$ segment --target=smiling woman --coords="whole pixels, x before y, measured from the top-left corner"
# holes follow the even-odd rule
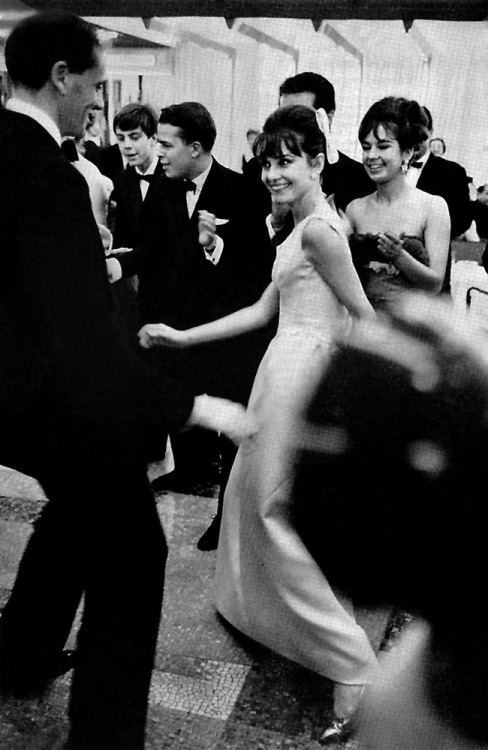
[[[369,300],[376,309],[387,309],[401,296],[416,288],[435,293],[441,290],[446,270],[450,236],[450,223],[447,205],[442,197],[430,195],[408,184],[407,175],[415,149],[428,138],[427,116],[417,102],[397,97],[387,97],[372,105],[360,123],[359,136],[363,152],[363,165],[376,186],[376,193],[354,201],[345,210],[353,231],[350,243],[357,269]]]

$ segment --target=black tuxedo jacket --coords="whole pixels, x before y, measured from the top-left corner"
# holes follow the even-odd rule
[[[249,212],[242,176],[223,166],[214,160],[191,218],[188,214],[183,181],[164,178],[157,183],[157,193],[151,203],[151,213],[144,242],[132,252],[120,258],[124,276],[137,274],[139,279],[139,307],[141,324],[163,322],[179,329],[184,329],[214,320],[256,301],[271,280],[272,258],[266,226]],[[184,353],[166,352],[165,362],[182,376],[191,380],[195,389],[245,400],[241,393],[240,384],[245,382],[247,390],[264,347],[259,336],[250,336]],[[203,249],[198,242],[198,210],[206,209],[227,223],[218,225],[217,231],[225,242],[221,260],[215,266],[205,258]],[[231,387],[232,380],[238,389]]]
[[[103,247],[91,208],[87,182],[66,159],[54,139],[34,119],[6,110],[0,110],[0,150],[3,158],[0,173],[0,250],[2,269],[0,285],[0,462],[37,477],[38,469],[59,468],[60,462],[88,466],[101,460],[107,464],[152,456],[155,446],[164,453],[164,432],[185,422],[192,408],[193,399],[156,381],[135,352],[130,349],[113,324],[111,290],[107,280]]]
[[[430,154],[423,168],[417,184],[418,188],[428,193],[441,196],[446,200],[451,220],[451,237],[457,237],[468,229],[471,223],[471,211],[467,175],[465,169],[457,163]]]
[[[150,211],[150,205],[154,195],[157,191],[155,183],[164,174],[159,161],[154,173],[154,179],[149,185],[146,195],[143,201],[140,186],[140,180],[134,167],[128,167],[119,173],[115,181],[112,197],[116,204],[114,235],[114,248],[121,247],[134,247],[142,242],[145,227]]]

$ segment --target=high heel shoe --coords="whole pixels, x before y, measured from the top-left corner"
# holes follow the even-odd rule
[[[350,718],[339,718],[335,717],[330,724],[324,731],[319,740],[319,744],[326,747],[330,747],[344,744],[350,737],[352,733],[352,723]]]

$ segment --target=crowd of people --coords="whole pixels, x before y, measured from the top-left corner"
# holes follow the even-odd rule
[[[364,743],[384,724],[389,748],[396,729],[380,707],[381,680],[395,669],[383,667],[354,615],[353,600],[387,601],[420,613],[422,653],[432,654],[432,671],[447,663],[442,691],[429,675],[425,692],[410,696],[413,704],[432,701],[435,726],[453,725],[454,736],[485,741],[486,722],[470,714],[454,687],[463,653],[456,621],[447,636],[439,613],[447,617],[449,593],[442,585],[432,601],[406,567],[395,523],[373,525],[381,510],[398,519],[383,499],[398,496],[406,479],[433,502],[445,498],[447,475],[454,508],[459,509],[457,470],[463,452],[438,447],[442,436],[454,444],[468,416],[478,420],[480,445],[486,440],[484,422],[465,402],[468,393],[482,406],[487,396],[486,364],[462,344],[447,358],[449,316],[438,296],[448,297],[452,240],[472,223],[465,169],[429,150],[434,123],[425,104],[389,95],[370,106],[359,126],[362,165],[338,151],[331,133],[336,104],[334,86],[318,73],[304,72],[282,82],[278,105],[259,133],[249,132],[253,154],[239,174],[218,163],[212,153],[217,133],[211,113],[199,102],[172,104],[157,114],[143,102],[125,105],[113,119],[114,147],[82,146],[101,101],[104,66],[103,53],[92,26],[70,13],[52,10],[22,20],[9,37],[4,51],[13,94],[0,114],[0,233],[6,271],[1,280],[0,461],[38,478],[49,499],[24,552],[13,591],[0,619],[0,688],[21,696],[42,690],[54,677],[74,667],[70,704],[69,750],[143,750],[148,695],[163,596],[166,544],[156,511],[154,492],[190,486],[219,455],[221,466],[218,513],[197,546],[216,550],[216,609],[234,629],[334,681],[334,721],[323,729],[322,743],[330,746],[347,738],[357,715]],[[147,462],[163,457],[170,442],[176,468],[148,485]],[[85,607],[74,654],[63,650],[82,596]],[[399,579],[398,591],[384,575],[390,563],[365,541],[368,536],[389,552]],[[439,549],[445,554],[453,531],[448,524],[440,529]],[[435,573],[424,530],[423,562]],[[318,439],[320,450],[299,453],[300,446]],[[357,503],[357,477],[361,478],[363,509]],[[306,410],[317,429],[303,429]],[[392,413],[388,429],[378,430],[384,415]],[[480,511],[473,503],[466,512],[471,521]],[[380,470],[390,460],[399,475]],[[416,468],[424,481],[421,486],[409,473]],[[447,419],[438,403],[450,404]]]

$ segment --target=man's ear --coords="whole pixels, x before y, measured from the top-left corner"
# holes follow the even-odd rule
[[[198,141],[194,141],[191,145],[191,154],[193,158],[197,158],[199,156],[203,153],[203,149],[201,143]]]
[[[67,83],[70,73],[68,65],[65,61],[58,61],[52,66],[50,79],[52,84],[60,95],[65,96],[67,91]]]

